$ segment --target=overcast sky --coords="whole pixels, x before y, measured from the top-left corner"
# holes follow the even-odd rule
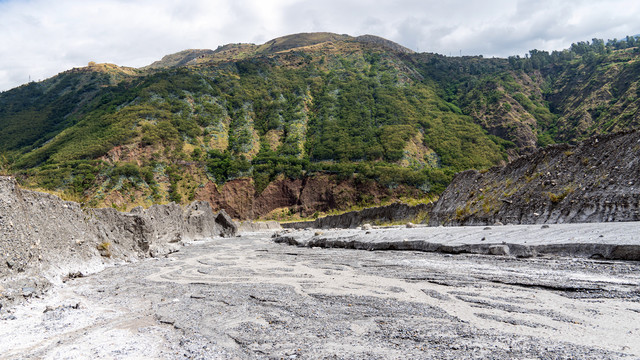
[[[214,49],[219,45],[242,42],[261,43],[276,37],[294,33],[324,31],[353,35],[374,34],[397,42],[414,50],[452,55],[478,55],[504,57],[517,54],[522,55],[531,49],[556,50],[567,48],[572,42],[587,41],[593,38],[612,39],[640,33],[640,0],[397,0],[393,1],[345,0],[307,1],[303,0],[0,0],[0,92],[33,80],[45,79],[70,68],[84,66],[90,61],[115,63],[119,65],[137,67],[147,65],[165,55],[189,48]]]

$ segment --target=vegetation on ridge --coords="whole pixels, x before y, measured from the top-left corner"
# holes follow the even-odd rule
[[[17,175],[24,184],[51,190],[64,190],[68,197],[93,204],[129,207],[167,201],[187,202],[194,199],[209,181],[221,185],[233,179],[250,177],[258,195],[274,180],[303,178],[326,172],[340,179],[371,181],[390,189],[403,185],[435,195],[443,190],[456,172],[470,168],[483,169],[553,142],[578,140],[590,135],[624,129],[638,124],[639,66],[637,40],[581,42],[562,52],[531,51],[525,58],[487,59],[480,57],[448,57],[432,54],[416,54],[374,37],[355,38],[327,33],[291,35],[259,45],[229,45],[214,51],[194,50],[168,56],[165,61],[140,70],[93,64],[86,68],[72,70],[40,83],[31,83],[0,94],[0,160],[4,172]]]

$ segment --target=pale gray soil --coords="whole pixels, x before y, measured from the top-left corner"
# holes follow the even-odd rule
[[[551,255],[619,260],[633,260],[640,261],[640,222],[612,222],[604,223],[533,225],[439,227],[431,227],[411,225],[411,228],[396,227],[374,228],[364,224],[363,229],[339,230],[329,230],[283,231],[275,241],[294,245],[312,247],[334,247],[367,250],[413,250],[452,253],[469,253],[503,255],[511,255],[519,257],[529,257]]]
[[[46,295],[0,313],[0,359],[167,358],[171,359],[302,358],[376,359],[421,358],[451,359],[466,358],[640,358],[640,263],[633,261],[609,261],[548,256],[524,258],[470,254],[457,255],[412,251],[373,251],[289,246],[275,243],[266,231],[229,239],[220,238],[192,243],[165,258],[153,259],[113,267],[89,276],[72,279],[50,289]],[[404,230],[396,229],[400,242],[405,237]]]

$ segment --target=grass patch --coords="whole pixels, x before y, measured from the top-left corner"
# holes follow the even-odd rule
[[[111,243],[107,242],[103,242],[99,244],[96,247],[99,252],[101,256],[111,258],[112,256],[111,247]]]
[[[574,186],[566,186],[563,190],[562,192],[556,194],[549,192],[547,194],[551,202],[555,204],[560,202],[563,200],[576,189],[575,188]]]

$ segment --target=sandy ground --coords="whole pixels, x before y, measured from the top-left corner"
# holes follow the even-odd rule
[[[398,226],[382,228],[340,230],[336,229],[319,231],[310,229],[291,232],[282,232],[280,241],[293,245],[325,247],[338,247],[368,250],[409,250],[432,251],[451,253],[468,253],[510,255],[521,257],[556,255],[571,257],[580,257],[616,260],[631,260],[640,261],[640,222],[615,222],[605,223],[535,225],[439,227],[415,226],[408,228]]]
[[[469,358],[639,358],[640,350],[640,262],[610,261],[547,256],[528,258],[466,254],[455,255],[409,251],[372,251],[297,247],[274,243],[269,233],[253,233],[230,239],[215,239],[190,244],[168,257],[113,267],[89,276],[73,279],[51,289],[43,298],[31,298],[25,304],[0,312],[0,359],[166,358],[170,359],[305,358],[373,359],[424,358],[448,359]]]

